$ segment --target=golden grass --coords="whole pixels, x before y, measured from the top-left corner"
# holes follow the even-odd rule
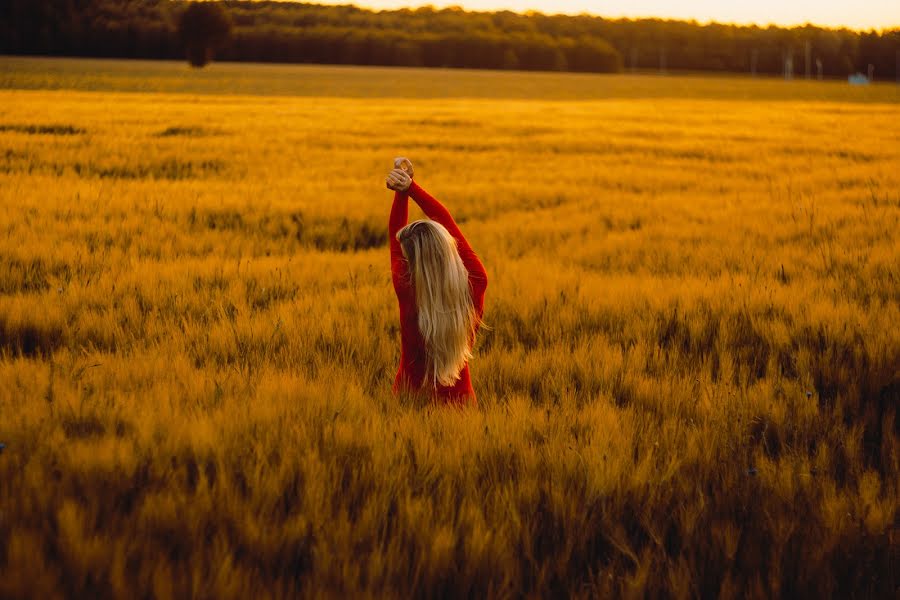
[[[0,597],[255,597],[259,596],[594,597],[888,597],[897,590],[900,357],[900,112],[895,104],[827,101],[834,84],[822,84],[812,102],[666,98],[667,79],[647,79],[648,97],[577,101],[447,97],[429,99],[292,97],[65,91],[0,90],[0,443]],[[490,272],[485,321],[472,365],[478,410],[434,409],[390,396],[400,339],[385,238],[390,196],[382,181],[392,157],[410,155],[420,182],[452,209]],[[733,79],[699,83],[725,99]]]
[[[900,103],[900,87],[887,82],[864,86],[850,86],[843,80],[821,82],[798,79],[788,83],[778,78],[752,78],[744,75],[724,73],[717,78],[705,73],[658,76],[654,73],[615,75],[568,73],[390,67],[213,63],[200,70],[191,68],[186,62],[135,60],[81,59],[0,56],[0,88],[177,93],[358,98],[455,98],[573,100],[577,101],[622,98],[668,98],[761,101],[822,101],[860,103],[881,102]]]

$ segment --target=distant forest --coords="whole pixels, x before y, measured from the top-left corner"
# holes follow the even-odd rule
[[[456,8],[438,10],[431,7],[378,12],[349,6],[327,6],[286,2],[256,1],[221,1],[233,24],[231,40],[216,53],[216,60],[603,72],[637,69],[783,74],[788,64],[796,77],[811,76],[844,77],[856,71],[867,72],[871,64],[877,79],[896,79],[900,59],[900,30],[861,32],[807,26],[792,28],[741,26],[647,19],[635,20],[503,12],[469,12]],[[176,28],[178,16],[187,3],[179,0],[0,0],[0,53],[13,54],[180,59],[186,54]]]

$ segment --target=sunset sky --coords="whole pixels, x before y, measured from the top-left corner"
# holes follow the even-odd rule
[[[789,25],[809,23],[833,27],[845,26],[856,29],[882,29],[900,26],[900,0],[858,0],[854,1],[816,0],[764,0],[746,1],[724,0],[575,0],[470,0],[423,2],[397,0],[319,1],[326,4],[354,4],[377,9],[396,8],[431,4],[437,7],[458,5],[470,10],[496,10],[507,9],[521,12],[532,9],[547,13],[563,13],[576,14],[584,12],[607,17],[655,17],[679,19],[694,19],[703,23],[711,21],[722,22]]]

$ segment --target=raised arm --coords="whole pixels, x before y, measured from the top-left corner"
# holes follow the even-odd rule
[[[407,268],[400,244],[396,237],[397,232],[407,224],[408,218],[408,194],[405,192],[395,191],[393,203],[390,214],[388,227],[392,274],[395,289],[399,289],[399,287],[405,279]]]
[[[482,290],[487,285],[487,276],[484,266],[464,236],[448,210],[436,199],[429,194],[413,179],[409,187],[409,194],[428,217],[444,226],[457,242],[457,248],[461,258],[473,281],[473,286],[480,286]]]

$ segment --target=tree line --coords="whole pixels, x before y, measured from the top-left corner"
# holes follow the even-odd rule
[[[602,72],[629,70],[681,70],[781,74],[790,68],[796,76],[844,77],[853,72],[873,70],[876,78],[895,80],[900,60],[900,30],[863,32],[807,26],[790,28],[743,26],[649,19],[605,19],[600,17],[465,11],[459,8],[435,9],[430,7],[377,12],[352,6],[333,6],[269,1],[229,0],[213,3],[228,17],[230,35],[219,40],[215,57],[220,60]],[[179,0],[3,0],[0,4],[0,53],[174,59],[191,55],[192,62],[202,63],[208,51],[193,45],[178,25],[189,3]]]

